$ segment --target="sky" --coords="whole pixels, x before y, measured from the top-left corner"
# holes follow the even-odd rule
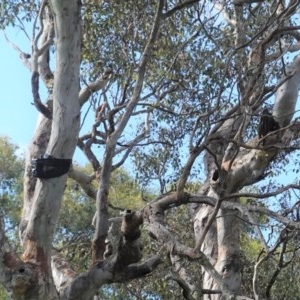
[[[35,130],[38,118],[38,113],[34,105],[32,105],[33,99],[31,91],[31,73],[22,62],[17,52],[6,40],[3,32],[0,31],[0,51],[1,57],[0,62],[1,102],[0,117],[0,136],[8,136],[11,140],[11,142],[19,146],[20,153],[25,153],[27,149]],[[6,34],[9,39],[23,51],[27,53],[31,52],[30,48],[31,48],[30,42],[21,31],[13,27],[12,29],[6,30]],[[74,158],[75,161],[81,164],[85,164],[87,161],[83,154],[78,150],[76,150]],[[42,88],[40,92],[43,101],[48,95],[43,95]]]
[[[25,153],[32,137],[36,126],[38,115],[36,108],[32,105],[33,99],[31,92],[31,75],[28,69],[23,65],[18,53],[16,52],[6,40],[4,34],[0,30],[0,55],[1,53],[0,66],[1,98],[0,121],[0,135],[4,135],[10,137],[12,142],[20,147],[20,152]],[[14,28],[5,31],[10,40],[20,47],[23,52],[30,53],[30,42],[25,36],[22,31]],[[75,153],[74,160],[81,164],[87,163],[87,161],[83,154],[77,149]],[[299,102],[296,109],[300,109],[300,103]],[[42,100],[46,98],[47,95],[42,96]],[[293,164],[290,168],[294,168]],[[299,111],[296,115],[299,116]]]
[[[35,129],[38,115],[37,111],[32,104],[33,100],[31,92],[31,86],[30,81],[31,75],[29,71],[22,63],[17,52],[8,44],[2,32],[0,32],[0,51],[1,55],[0,64],[1,99],[0,122],[0,135],[5,135],[11,138],[12,142],[18,145],[21,149],[25,149],[28,145]],[[17,45],[22,45],[22,50],[30,53],[30,42],[25,40],[22,32],[15,30],[9,30],[7,33],[10,39],[14,41]]]

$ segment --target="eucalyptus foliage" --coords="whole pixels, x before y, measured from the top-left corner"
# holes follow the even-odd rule
[[[297,282],[288,282],[287,273],[299,278],[299,169],[299,122],[297,118],[297,99],[300,80],[299,62],[299,1],[248,0],[218,1],[133,0],[125,1],[7,1],[1,3],[0,26],[4,30],[10,26],[22,31],[30,40],[25,50],[18,46],[16,41],[9,41],[19,53],[22,62],[32,73],[33,103],[41,114],[40,122],[29,148],[24,177],[24,204],[20,229],[24,252],[18,263],[5,262],[15,271],[21,263],[40,276],[39,284],[33,286],[41,296],[51,290],[51,299],[90,299],[94,296],[113,299],[169,299],[182,297],[186,299],[230,299],[234,297],[296,299]],[[20,195],[19,165],[14,146],[4,138],[0,154],[1,195],[8,224],[17,225],[20,205],[15,198]],[[29,172],[31,159],[46,154],[69,159],[77,145],[90,163],[84,167],[73,165],[67,176],[44,181],[32,177]],[[278,131],[262,135],[259,124],[263,118],[262,112],[267,106],[272,112],[271,117],[279,124]],[[1,280],[7,289],[19,295],[20,290]],[[48,93],[40,96],[38,82],[42,82]],[[31,285],[23,287],[29,296],[33,289]],[[141,263],[142,253],[149,258]],[[154,276],[142,277],[152,272]]]

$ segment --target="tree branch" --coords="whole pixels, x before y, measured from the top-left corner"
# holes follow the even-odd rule
[[[103,284],[117,282],[122,282],[143,276],[152,272],[161,262],[160,256],[154,256],[141,263],[137,263],[141,258],[140,231],[139,227],[143,221],[142,214],[126,211],[123,217],[121,228],[121,238],[120,236],[117,252],[108,260],[102,260],[97,262],[86,272],[75,278],[69,288],[65,292],[68,300],[81,300],[79,299],[91,300],[96,292]]]
[[[109,187],[110,185],[109,180],[112,169],[112,163],[118,139],[119,139],[124,130],[140,97],[147,65],[151,57],[153,47],[158,35],[161,19],[164,0],[160,0],[158,4],[156,13],[150,35],[141,57],[137,73],[137,78],[131,99],[127,104],[126,109],[121,118],[120,122],[113,132],[109,136],[107,140],[105,155],[104,155],[101,173],[101,183],[97,193],[96,208],[96,228],[93,241],[93,260],[97,260],[103,257],[105,246],[104,248],[105,239],[107,235],[108,227],[108,202]]]
[[[190,0],[179,4],[166,12],[162,15],[163,19],[166,19],[170,17],[178,11],[189,7],[196,3],[200,2],[200,0]]]
[[[79,95],[79,100],[80,106],[84,106],[83,105],[89,98],[92,94],[100,90],[103,90],[106,86],[113,73],[113,70],[109,68],[110,69],[105,70],[103,74],[98,77],[94,82],[90,83],[88,83],[86,87],[80,90]]]

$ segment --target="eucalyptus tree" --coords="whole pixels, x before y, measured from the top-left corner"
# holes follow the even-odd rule
[[[184,299],[193,299],[270,298],[281,269],[297,256],[299,244],[297,238],[299,227],[297,170],[285,179],[285,185],[276,184],[273,176],[284,170],[289,159],[298,164],[299,122],[293,118],[296,108],[300,76],[298,52],[300,48],[297,21],[299,1],[240,0],[228,1],[167,1],[68,1],[46,0],[22,2],[6,1],[2,3],[2,26],[19,25],[24,31],[32,25],[29,52],[10,42],[32,75],[31,85],[34,105],[40,113],[39,123],[29,146],[24,181],[24,199],[20,227],[21,256],[11,248],[5,235],[5,225],[1,224],[1,282],[14,299],[95,299],[100,287],[106,284],[128,281],[153,272],[162,262],[169,262],[172,272],[171,280],[181,288]],[[77,273],[56,250],[53,239],[68,173],[95,202],[94,231],[91,243],[91,267],[83,273]],[[121,218],[112,218],[109,211],[111,175],[122,165],[133,171],[140,186],[158,186],[159,194],[137,211],[126,210]],[[262,248],[253,269],[251,290],[241,288],[241,271],[243,267],[240,250],[240,238],[244,223],[251,227]],[[168,226],[167,211],[180,206],[189,206],[193,228],[193,240],[185,240]],[[165,250],[142,261],[141,226]],[[76,147],[83,151],[93,168],[93,175],[84,174],[69,165]],[[278,269],[270,275],[266,286],[260,285],[259,276],[265,262],[275,259]],[[203,274],[194,277],[184,261],[188,258]],[[39,88],[40,80],[48,90],[48,99],[41,99]],[[196,192],[188,191],[189,181],[202,184]],[[264,219],[269,221],[269,231],[262,231],[259,222]],[[272,116],[262,112],[265,107],[272,108]],[[255,193],[245,189],[256,184]],[[280,199],[276,205],[270,205],[274,199]],[[94,179],[98,183],[96,188],[91,184]],[[187,229],[184,222],[182,232]]]

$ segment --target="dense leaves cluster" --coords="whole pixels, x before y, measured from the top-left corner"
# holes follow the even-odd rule
[[[17,154],[18,147],[12,143],[8,137],[3,137],[3,135],[0,139],[0,204],[1,202],[0,210],[0,214],[5,216],[5,223],[10,236],[13,242],[17,244],[16,240],[17,236],[20,215],[22,204],[22,180],[24,165],[24,158],[22,157],[22,153]]]

